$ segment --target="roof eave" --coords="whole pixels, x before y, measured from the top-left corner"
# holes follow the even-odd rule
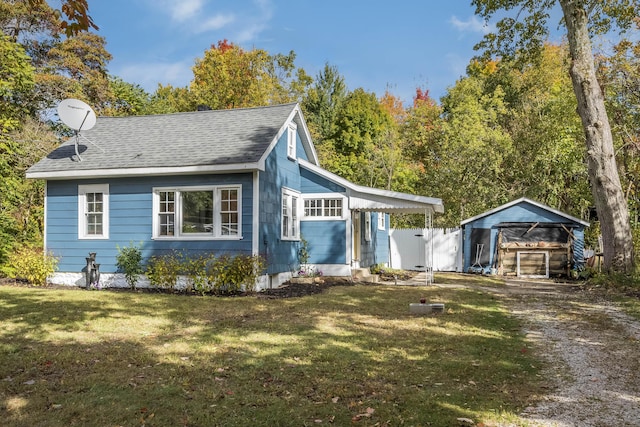
[[[426,210],[431,210],[436,213],[444,213],[444,206],[441,199],[391,191],[362,186],[351,182],[320,167],[310,162],[298,159],[299,165],[345,188],[349,191],[351,197],[364,198],[371,198],[372,195],[377,200],[387,200],[390,206],[386,209],[381,206],[378,208],[372,208],[369,210],[391,211],[392,209],[398,211],[401,210],[406,213],[422,213]],[[401,202],[393,204],[393,200]],[[391,209],[391,205],[395,205],[395,207]],[[367,208],[362,209],[367,211]]]
[[[484,217],[495,213],[513,206],[520,203],[525,202],[533,205],[568,219],[572,221],[580,224],[586,227],[590,226],[589,222],[580,219],[572,216],[560,211],[525,197],[520,198],[512,201],[480,214],[462,221],[461,221],[460,225],[465,225],[472,222]]]
[[[71,171],[67,170],[61,171],[44,171],[40,172],[36,171],[32,172],[27,171],[26,178],[31,179],[42,179],[53,180],[76,179],[107,178],[116,178],[146,176],[183,175],[215,174],[226,173],[236,173],[260,170],[264,170],[257,161],[256,163],[248,163],[219,165],[168,167],[138,168],[122,168],[100,169],[81,170]]]

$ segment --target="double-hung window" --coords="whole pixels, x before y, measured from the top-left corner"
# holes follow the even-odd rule
[[[78,235],[79,239],[109,239],[109,184],[99,184],[97,185],[78,185]]]
[[[154,211],[153,230],[153,237],[161,239],[179,238],[188,239],[228,238],[233,239],[241,238],[241,186],[179,187],[175,188],[155,188],[153,194],[153,207]]]
[[[299,205],[301,198],[300,193],[290,189],[282,188],[282,195],[281,218],[281,238],[284,240],[300,240],[300,230]]]

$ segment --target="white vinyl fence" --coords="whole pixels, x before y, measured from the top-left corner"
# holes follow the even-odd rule
[[[398,269],[424,271],[428,267],[432,267],[434,271],[462,271],[462,251],[461,232],[460,228],[446,229],[390,229],[390,267]]]

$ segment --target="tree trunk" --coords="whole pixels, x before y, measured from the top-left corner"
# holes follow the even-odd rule
[[[588,17],[584,0],[559,0],[565,19],[572,63],[570,73],[575,94],[577,98],[578,112],[581,118],[586,138],[588,171],[592,192],[602,231],[604,263],[605,270],[627,273],[633,272],[633,244],[627,202],[620,181],[616,163],[611,130],[606,110],[602,91],[597,80],[591,42],[588,31]]]

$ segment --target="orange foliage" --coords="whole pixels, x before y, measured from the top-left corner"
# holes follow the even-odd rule
[[[402,101],[396,96],[392,94],[387,90],[383,96],[380,100],[380,104],[383,109],[389,113],[391,117],[393,117],[396,122],[399,123],[403,122],[406,116],[406,112],[403,105]]]

